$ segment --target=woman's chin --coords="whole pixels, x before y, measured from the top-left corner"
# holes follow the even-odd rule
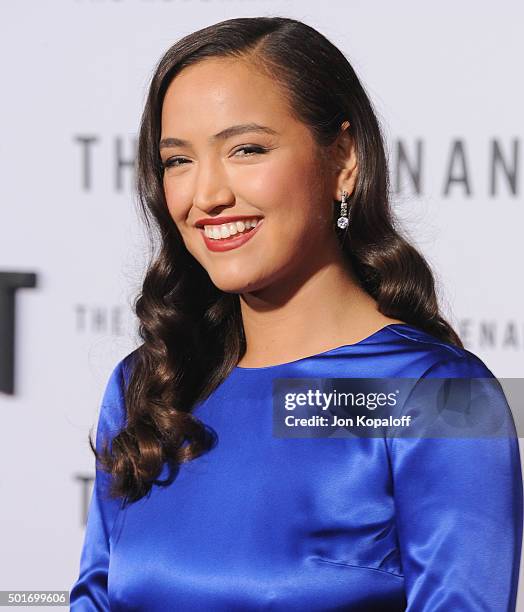
[[[209,276],[214,285],[223,292],[240,294],[260,288],[260,282],[256,282],[252,275],[243,273],[241,274],[211,274],[210,272]]]

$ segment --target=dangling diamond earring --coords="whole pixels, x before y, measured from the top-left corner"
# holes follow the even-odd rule
[[[337,226],[341,229],[346,229],[349,223],[348,212],[348,207],[347,200],[349,196],[348,192],[344,190],[342,193],[342,197],[340,207],[340,215],[337,221]]]

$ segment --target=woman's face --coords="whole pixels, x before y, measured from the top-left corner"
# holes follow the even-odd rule
[[[261,290],[307,271],[307,267],[327,253],[335,253],[338,247],[332,220],[332,200],[339,197],[335,172],[316,144],[307,126],[293,117],[278,86],[247,62],[228,58],[210,58],[183,69],[169,85],[163,104],[160,154],[165,168],[163,183],[168,208],[188,250],[205,269],[216,286],[226,292],[241,293]],[[242,219],[259,219],[255,228],[243,227]],[[213,225],[211,221],[226,221],[226,216],[235,218],[224,225]],[[211,226],[206,230],[200,224]]]

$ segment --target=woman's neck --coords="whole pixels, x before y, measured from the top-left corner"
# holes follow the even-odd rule
[[[322,352],[341,345],[356,343],[388,324],[402,321],[382,315],[378,310],[376,302],[358,283],[348,264],[337,262],[322,267],[303,281],[295,275],[291,281],[274,283],[267,289],[241,295],[241,309],[247,346],[246,352],[237,365],[243,367],[262,367],[291,361]]]

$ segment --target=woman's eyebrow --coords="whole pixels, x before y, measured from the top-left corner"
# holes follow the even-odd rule
[[[217,140],[224,140],[228,138],[248,132],[255,132],[273,135],[279,134],[275,130],[267,126],[263,126],[255,123],[248,123],[231,126],[210,137],[208,141],[213,142]],[[167,147],[182,146],[190,146],[190,142],[179,138],[172,137],[168,137],[161,140],[159,144],[160,149]]]

